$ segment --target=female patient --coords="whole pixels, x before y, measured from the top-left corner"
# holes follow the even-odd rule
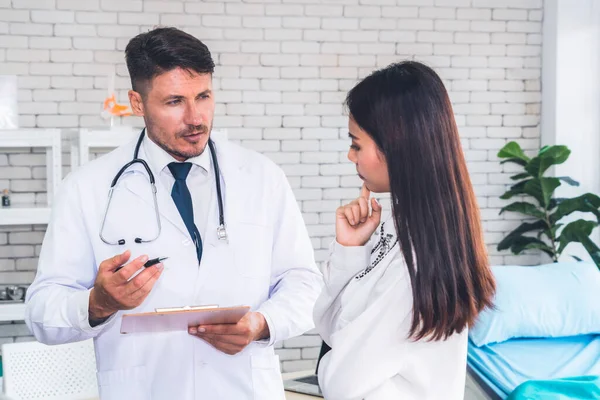
[[[364,184],[359,198],[338,209],[336,215],[336,237],[330,258],[323,271],[326,285],[316,305],[314,314],[318,332],[332,348],[320,361],[319,380],[326,399],[407,400],[457,400],[463,398],[466,371],[467,329],[482,309],[491,305],[495,284],[489,267],[475,198],[468,174],[450,101],[442,82],[433,70],[417,62],[403,62],[375,72],[356,85],[348,94],[346,101],[349,111],[349,135],[352,141],[348,155]],[[381,223],[381,206],[374,198],[369,200],[370,193],[391,192],[392,215]]]

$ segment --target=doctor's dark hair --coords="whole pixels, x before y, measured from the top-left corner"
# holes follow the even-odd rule
[[[491,306],[495,288],[495,282],[488,264],[486,247],[483,238],[478,206],[466,165],[450,100],[442,81],[432,69],[418,62],[407,61],[391,65],[370,75],[356,85],[347,95],[346,102],[351,117],[374,140],[387,163],[391,190],[392,210],[400,247],[408,268],[413,294],[412,322],[409,334],[413,339],[443,340],[473,324],[479,312]]]
[[[209,50],[206,45],[193,36],[176,28],[170,27],[160,27],[138,35],[131,39],[125,49],[126,64],[129,72],[133,90],[143,95],[147,93],[148,86],[154,77],[177,68],[195,72],[199,74],[213,73],[215,65]]]

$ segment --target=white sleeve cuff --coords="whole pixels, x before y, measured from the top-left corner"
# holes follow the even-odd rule
[[[369,266],[372,246],[368,243],[364,246],[344,246],[335,241],[331,247],[331,253],[328,262],[322,266],[322,271],[325,284],[325,289],[332,298],[336,298],[352,278]]]
[[[364,246],[344,246],[336,241],[334,242],[329,264],[336,271],[331,271],[329,272],[349,280],[350,279],[361,271],[368,267],[370,261],[372,246],[368,244]]]
[[[273,322],[268,312],[263,311],[265,310],[259,309],[257,312],[261,313],[264,317],[268,327],[269,331],[269,338],[264,339],[255,341],[255,343],[259,344],[262,348],[263,347],[273,346],[276,341],[275,326],[274,328]]]
[[[101,331],[105,329],[111,322],[115,320],[117,313],[114,314],[105,321],[95,327],[91,327],[89,323],[89,298],[91,289],[78,291],[71,295],[69,301],[73,306],[70,310],[69,319],[73,327],[75,327],[85,334],[95,336]]]

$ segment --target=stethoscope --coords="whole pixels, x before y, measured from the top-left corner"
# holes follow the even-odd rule
[[[111,184],[108,195],[108,201],[105,210],[99,234],[102,241],[109,245],[124,245],[126,242],[124,238],[117,241],[109,241],[103,236],[103,232],[112,198],[114,190],[120,178],[127,169],[135,164],[141,164],[147,172],[152,191],[157,230],[156,236],[151,239],[143,239],[139,237],[134,238],[135,243],[148,243],[154,241],[160,236],[162,229],[157,200],[155,178],[146,161],[139,158],[139,150],[145,134],[145,127],[141,133],[137,142],[132,160],[123,166],[114,177]],[[217,196],[219,212],[219,225],[217,228],[217,236],[219,240],[227,240],[227,234],[224,222],[223,202],[222,198],[220,176],[220,171],[213,142],[210,138],[208,142],[214,167],[214,172],[216,183]]]

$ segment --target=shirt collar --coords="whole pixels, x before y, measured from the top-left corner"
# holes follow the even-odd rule
[[[143,140],[144,153],[146,154],[148,162],[153,170],[160,174],[170,162],[179,162],[171,155],[149,138],[150,137],[146,134]],[[187,159],[186,162],[189,162],[201,168],[201,171],[206,175],[210,170],[211,161],[210,156],[210,150],[208,144],[202,153],[198,156]]]

